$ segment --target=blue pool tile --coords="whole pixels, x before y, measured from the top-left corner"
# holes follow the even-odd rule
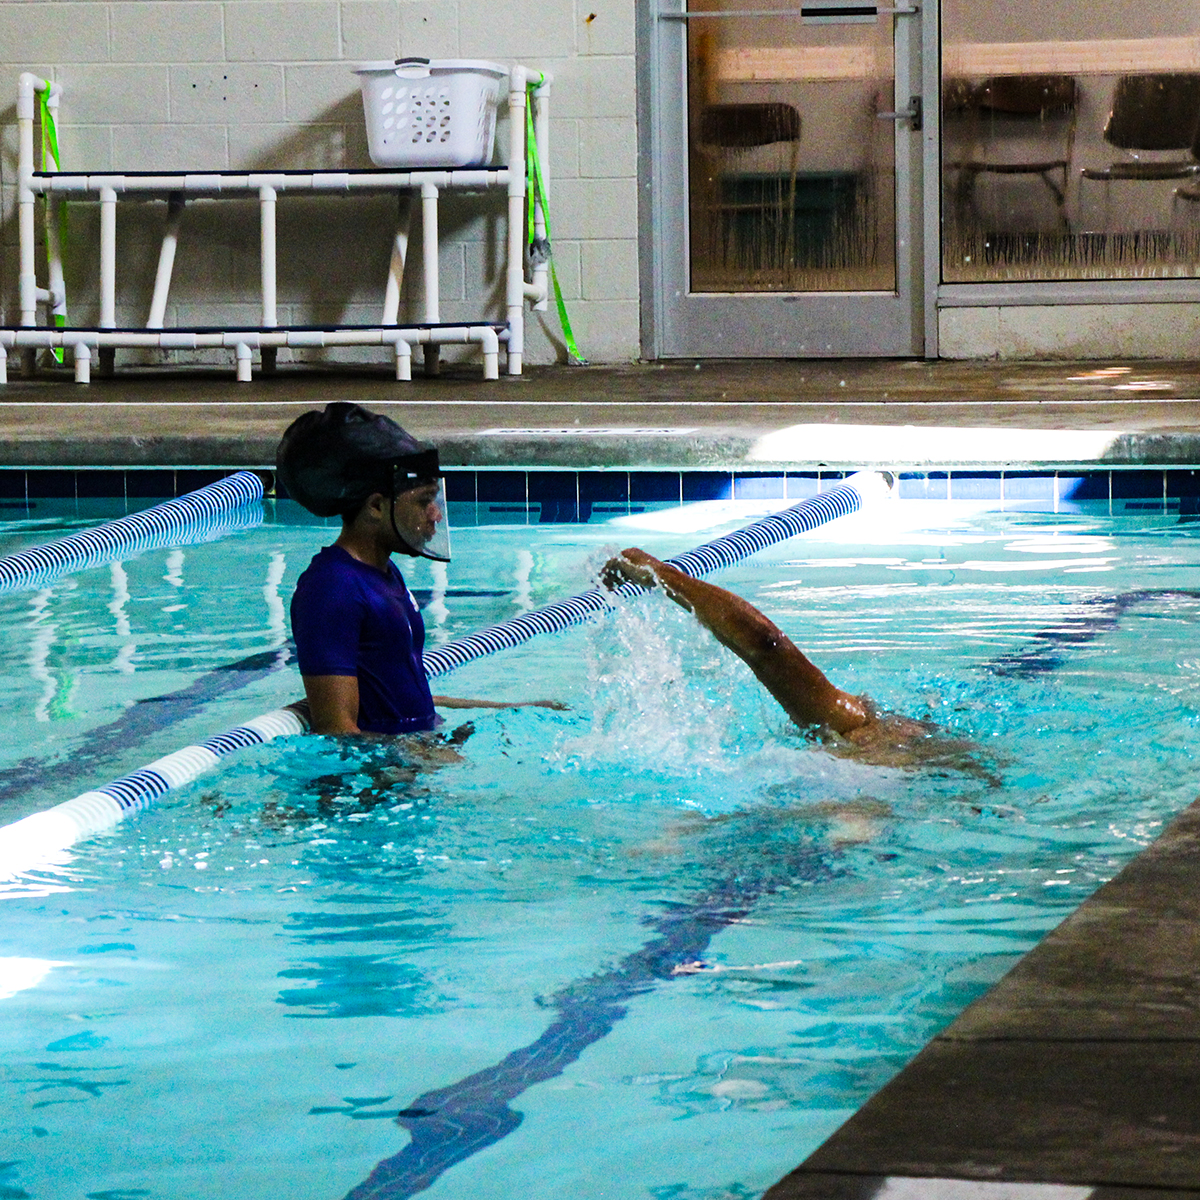
[[[1200,497],[1200,471],[1192,470],[1173,470],[1166,472],[1166,492],[1169,497],[1176,498],[1187,497],[1191,498]]]
[[[1058,499],[1063,502],[1073,503],[1078,500],[1086,498],[1079,494],[1084,491],[1084,476],[1060,475],[1056,476],[1056,487]]]
[[[529,523],[531,518],[531,508],[523,503],[515,504],[492,503],[478,505],[478,520],[480,524],[497,525],[517,524],[524,525]],[[539,515],[538,505],[532,508],[533,519],[537,519]]]
[[[224,470],[214,470],[183,469],[175,471],[175,494],[181,496],[218,481],[226,477],[231,472]]]
[[[1135,499],[1162,499],[1164,492],[1164,473],[1160,470],[1114,470],[1111,474],[1112,500]]]
[[[573,497],[569,499],[545,499],[541,501],[538,522],[542,524],[564,524],[587,523],[591,515],[592,506],[590,501],[577,502]]]
[[[76,495],[75,488],[75,472],[69,470],[37,469],[26,472],[28,494],[29,498],[55,498],[74,499]]]
[[[944,500],[948,498],[949,488],[949,478],[946,472],[933,471],[925,473],[901,473],[898,482],[898,494],[900,499],[927,499]]]
[[[528,484],[528,499],[531,504],[547,501],[569,501],[574,504],[578,494],[577,476],[574,471],[542,472],[530,471],[527,476]]]
[[[1094,501],[1108,501],[1110,497],[1110,471],[1098,471],[1076,476],[1061,475],[1058,479],[1058,493],[1061,499],[1071,502]]]
[[[611,472],[581,472],[578,476],[579,497],[581,502],[612,504],[617,503],[628,503],[630,496],[630,473],[623,471]]]
[[[0,469],[0,499],[13,500],[17,499],[24,501],[26,497],[26,472],[22,469]]]
[[[476,472],[467,470],[446,471],[444,477],[447,501],[473,503],[476,499]]]
[[[1032,501],[1053,503],[1055,498],[1055,477],[1051,474],[1041,473],[1005,472],[1003,476],[1003,497],[1006,502],[1023,502]]]
[[[447,517],[451,530],[474,527],[479,523],[479,514],[477,506],[473,500],[466,502],[447,501]]]
[[[131,499],[159,499],[171,497],[175,494],[174,472],[170,470],[130,470],[125,472],[125,480],[126,496]],[[282,485],[276,480],[276,493],[281,493]]]
[[[477,499],[479,503],[525,503],[527,483],[525,472],[479,471],[476,475]]]
[[[731,499],[733,495],[733,477],[731,472],[687,472],[682,477],[682,494],[684,502],[693,502]]]
[[[758,473],[738,473],[733,478],[733,494],[735,499],[783,499],[787,495],[784,476],[780,474]]]
[[[96,470],[76,472],[76,494],[78,498],[124,498],[126,494],[125,472],[121,470]]]
[[[629,480],[630,500],[642,502],[668,502],[679,503],[681,496],[681,478],[678,472],[639,472],[630,472]]]
[[[949,498],[958,501],[999,501],[1001,496],[1001,478],[998,472],[956,472],[951,473],[949,484]]]
[[[797,501],[811,498],[818,493],[820,484],[819,474],[815,473],[789,473],[785,476],[785,495],[787,499]]]

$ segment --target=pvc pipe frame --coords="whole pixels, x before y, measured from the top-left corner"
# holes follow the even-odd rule
[[[0,330],[0,349],[71,346],[75,353],[75,381],[89,383],[92,349],[139,346],[169,349],[229,346],[235,350],[238,381],[251,379],[251,350],[277,347],[392,344],[398,380],[411,379],[411,346],[427,346],[427,369],[436,369],[437,347],[446,344],[479,344],[483,354],[485,379],[498,379],[498,342],[505,341],[507,373],[519,376],[523,363],[525,301],[537,312],[547,308],[548,264],[534,265],[530,282],[525,277],[525,184],[527,68],[515,65],[510,74],[509,167],[423,171],[199,172],[178,175],[44,172],[35,177],[33,136],[36,92],[47,91],[47,105],[56,113],[63,86],[27,72],[20,75],[18,97],[19,172],[18,177],[20,330]],[[333,194],[382,190],[399,192],[400,206],[379,328],[335,327],[320,332],[282,328],[277,341],[271,332],[277,328],[276,205],[281,191]],[[163,327],[184,206],[188,198],[240,198],[256,195],[260,204],[262,333],[165,331]],[[509,220],[506,269],[506,321],[499,329],[487,322],[440,326],[438,199],[442,190],[507,185]],[[35,265],[35,199],[40,194],[47,198],[47,220],[52,222],[61,196],[96,197],[100,204],[100,308],[98,327],[71,331],[37,327],[37,303],[49,301],[55,316],[66,317],[60,246],[55,231],[48,238],[50,288],[38,288]],[[116,332],[116,205],[121,194],[168,198],[168,210],[146,329]],[[424,321],[418,326],[398,326],[400,293],[409,239],[411,190],[421,192],[424,263]],[[539,73],[540,83],[533,90],[534,122],[543,165],[548,159],[550,75]],[[535,236],[545,238],[545,215],[539,201],[534,206]],[[0,385],[7,382],[7,361],[0,363]]]
[[[490,325],[444,325],[431,328],[416,326],[339,327],[326,330],[291,329],[200,332],[178,330],[111,331],[62,329],[43,327],[27,330],[0,329],[0,384],[7,382],[7,351],[12,348],[70,348],[74,354],[76,383],[89,383],[92,349],[146,347],[168,350],[216,348],[234,349],[239,381],[250,381],[253,349],[310,348],[329,346],[391,346],[396,360],[396,380],[411,381],[411,350],[413,345],[439,346],[450,344],[480,345],[482,353],[485,380],[499,379],[499,344],[507,339],[510,331]]]

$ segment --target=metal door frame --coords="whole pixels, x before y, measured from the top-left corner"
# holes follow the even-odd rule
[[[897,293],[734,293],[696,296],[687,292],[687,142],[685,21],[679,19],[687,0],[639,0],[637,15],[639,167],[639,254],[643,354],[649,358],[907,356],[937,356],[936,292],[940,274],[939,48],[937,0],[920,0],[920,15],[891,18],[897,22],[896,110],[907,107],[910,94],[924,96],[924,125],[920,136],[899,125],[896,139]]]

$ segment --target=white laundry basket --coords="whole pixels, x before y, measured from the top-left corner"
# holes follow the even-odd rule
[[[363,63],[354,70],[360,78],[370,157],[376,166],[407,168],[446,168],[486,164],[492,158],[497,108],[508,69],[497,64],[483,61],[409,58],[392,61]]]

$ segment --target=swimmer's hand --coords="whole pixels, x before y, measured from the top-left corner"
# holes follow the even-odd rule
[[[658,582],[658,569],[664,565],[657,559],[637,547],[629,547],[608,561],[601,570],[600,577],[602,584],[611,591],[626,582],[632,582],[644,588],[653,588]]]

